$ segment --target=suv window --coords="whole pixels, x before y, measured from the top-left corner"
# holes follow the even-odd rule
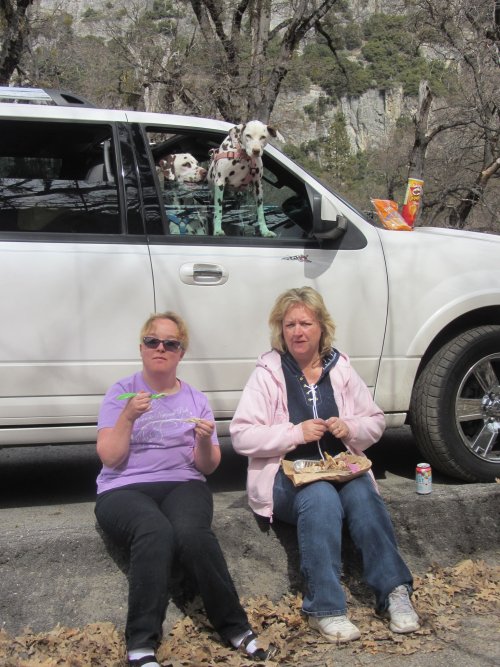
[[[184,133],[166,134],[162,128],[147,127],[146,131],[151,152],[150,158],[156,167],[157,186],[160,191],[165,213],[164,233],[168,235],[212,235],[213,207],[211,189],[207,181],[186,183],[166,179],[161,168],[162,161],[168,161],[169,155],[188,154],[194,157],[201,166],[208,170],[211,150],[219,146],[225,135],[199,131]],[[303,239],[309,237],[312,227],[312,214],[304,183],[265,154],[263,160],[264,165],[263,184],[264,214],[267,227],[275,233],[277,239]],[[227,237],[259,237],[256,206],[249,188],[238,190],[226,190],[224,194],[222,227]]]
[[[84,233],[107,234],[120,232],[119,202],[116,176],[115,153],[111,125],[13,120],[1,120],[0,128],[0,231]]]

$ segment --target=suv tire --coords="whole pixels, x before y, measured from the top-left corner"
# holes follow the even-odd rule
[[[489,482],[500,476],[500,326],[482,326],[464,332],[448,342],[438,350],[423,369],[414,387],[411,406],[411,426],[422,455],[439,471],[467,481]]]

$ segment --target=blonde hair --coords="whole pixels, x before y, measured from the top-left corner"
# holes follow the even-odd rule
[[[322,358],[326,356],[331,350],[333,343],[335,332],[335,325],[325,305],[322,297],[317,291],[310,287],[305,286],[300,288],[293,288],[286,291],[278,297],[273,307],[269,317],[269,323],[271,334],[271,347],[281,353],[287,352],[287,350],[283,334],[283,321],[288,311],[291,307],[299,305],[307,307],[315,316],[321,328],[321,335],[319,345],[319,353]]]
[[[189,337],[187,325],[179,315],[172,311],[168,311],[161,313],[154,313],[149,317],[141,328],[140,337],[141,344],[144,336],[148,335],[153,325],[157,320],[164,319],[170,320],[176,324],[179,332],[179,339],[184,350],[187,350],[189,342]]]

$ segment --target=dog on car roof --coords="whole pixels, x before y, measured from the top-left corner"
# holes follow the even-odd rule
[[[157,171],[161,187],[164,193],[165,209],[168,218],[170,234],[179,235],[206,235],[206,206],[199,200],[204,198],[196,195],[206,182],[207,170],[200,165],[194,156],[188,153],[169,154],[158,162]]]
[[[273,237],[277,235],[267,227],[264,215],[262,182],[263,166],[262,157],[264,149],[270,137],[276,138],[278,134],[275,129],[257,120],[253,120],[244,124],[240,124],[233,127],[218,149],[214,149],[211,153],[211,160],[208,171],[208,181],[212,187],[213,193],[214,214],[213,219],[213,232],[216,237],[224,235],[222,228],[222,205],[225,189],[242,190],[248,188],[252,191],[257,210],[257,224],[262,237]]]

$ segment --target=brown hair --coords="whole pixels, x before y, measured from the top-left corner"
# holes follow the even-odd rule
[[[269,317],[269,324],[271,332],[271,346],[280,353],[284,353],[287,349],[285,343],[283,335],[283,321],[288,310],[293,306],[302,305],[310,309],[318,321],[322,332],[319,345],[319,353],[322,358],[328,354],[331,350],[335,333],[335,325],[325,305],[322,297],[317,291],[310,287],[305,286],[300,288],[293,288],[286,291],[277,298]]]
[[[189,342],[189,336],[187,326],[183,319],[179,315],[172,311],[168,311],[161,313],[154,313],[149,317],[141,328],[140,337],[141,344],[143,337],[149,333],[153,325],[157,320],[164,319],[170,320],[176,324],[179,331],[179,339],[184,350],[187,350]]]

